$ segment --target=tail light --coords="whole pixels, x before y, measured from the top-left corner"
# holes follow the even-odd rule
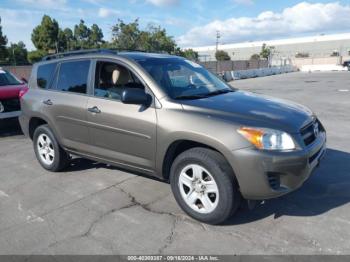
[[[27,87],[22,88],[19,92],[19,99],[21,99],[29,90],[29,88]]]

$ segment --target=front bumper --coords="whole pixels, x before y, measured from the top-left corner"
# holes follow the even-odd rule
[[[0,100],[0,119],[5,119],[9,118],[18,117],[21,113],[20,103],[18,98],[12,98],[10,99]]]
[[[6,112],[0,113],[0,119],[4,119],[18,117],[21,115],[21,111],[15,111],[11,112]]]
[[[232,152],[232,157],[230,162],[236,174],[242,196],[246,199],[255,200],[260,200],[274,198],[288,193],[298,188],[309,178],[313,171],[318,165],[326,150],[326,132],[321,132],[316,140],[310,145],[302,150],[287,152],[281,152],[263,151],[253,148],[248,148],[237,150]]]

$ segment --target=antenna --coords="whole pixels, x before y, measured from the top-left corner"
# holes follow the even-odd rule
[[[220,32],[218,29],[216,32],[216,51],[218,51],[219,41],[220,37],[221,38]]]
[[[220,36],[221,38],[220,32],[218,29],[216,32],[216,48],[215,57],[218,50],[219,42]],[[218,74],[218,62],[216,58],[216,74]]]

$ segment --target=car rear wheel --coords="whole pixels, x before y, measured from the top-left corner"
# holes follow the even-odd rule
[[[49,171],[56,172],[60,171],[66,167],[69,163],[69,156],[59,145],[54,135],[50,129],[48,125],[42,125],[35,129],[33,140],[34,150],[37,158],[42,167]]]
[[[171,169],[170,180],[173,193],[177,202],[186,213],[192,217],[200,221],[211,224],[220,224],[229,218],[237,209],[240,203],[241,198],[232,168],[230,166],[221,154],[213,150],[205,148],[194,148],[180,154],[175,160]]]

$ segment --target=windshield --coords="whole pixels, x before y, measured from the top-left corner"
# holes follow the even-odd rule
[[[137,61],[153,78],[166,93],[173,99],[196,99],[233,91],[229,86],[201,66],[191,61],[175,57],[173,58],[151,58],[137,59]]]
[[[6,71],[0,69],[0,88],[1,86],[14,85],[18,85],[23,84],[17,78],[10,73]]]

